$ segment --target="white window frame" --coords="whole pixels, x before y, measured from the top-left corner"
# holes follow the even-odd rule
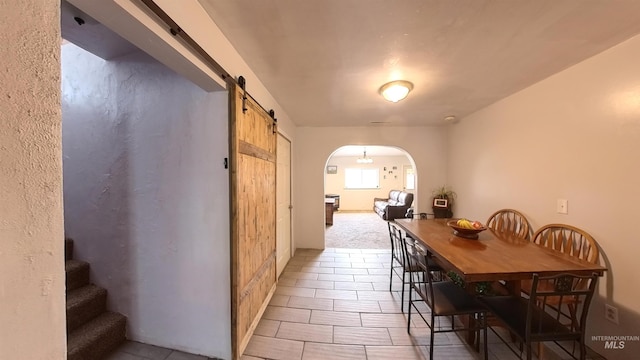
[[[345,168],[345,189],[353,190],[364,189],[380,189],[380,168]]]

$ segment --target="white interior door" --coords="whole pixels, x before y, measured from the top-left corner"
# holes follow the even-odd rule
[[[413,167],[410,165],[404,165],[403,167],[404,179],[404,190],[415,190],[415,173]]]
[[[291,142],[283,136],[278,133],[277,148],[277,157],[276,182],[277,186],[276,193],[277,204],[276,215],[277,220],[276,227],[276,235],[277,241],[276,245],[277,269],[277,275],[279,276],[288,262],[291,256],[291,160]]]

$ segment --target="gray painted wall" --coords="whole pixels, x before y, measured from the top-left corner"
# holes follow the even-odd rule
[[[110,309],[128,315],[128,338],[142,342],[209,356],[231,358],[230,332],[229,217],[228,171],[223,168],[223,159],[228,153],[227,114],[227,92],[207,93],[142,52],[131,54],[107,62],[69,44],[62,48],[63,128],[65,231],[68,236],[74,238],[76,245],[75,257],[92,263],[92,281],[107,288]]]

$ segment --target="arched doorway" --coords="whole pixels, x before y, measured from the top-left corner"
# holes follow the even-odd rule
[[[373,210],[374,198],[387,198],[390,190],[400,190],[414,193],[414,201],[411,206],[417,210],[417,170],[412,157],[405,150],[392,146],[366,145],[349,145],[338,148],[329,156],[325,165],[324,178],[325,197],[334,198],[337,203],[332,214],[327,210],[324,238],[326,248],[385,249],[390,247],[387,224]]]

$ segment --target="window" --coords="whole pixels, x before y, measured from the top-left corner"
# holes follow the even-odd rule
[[[375,189],[379,188],[379,168],[345,168],[345,189]]]

